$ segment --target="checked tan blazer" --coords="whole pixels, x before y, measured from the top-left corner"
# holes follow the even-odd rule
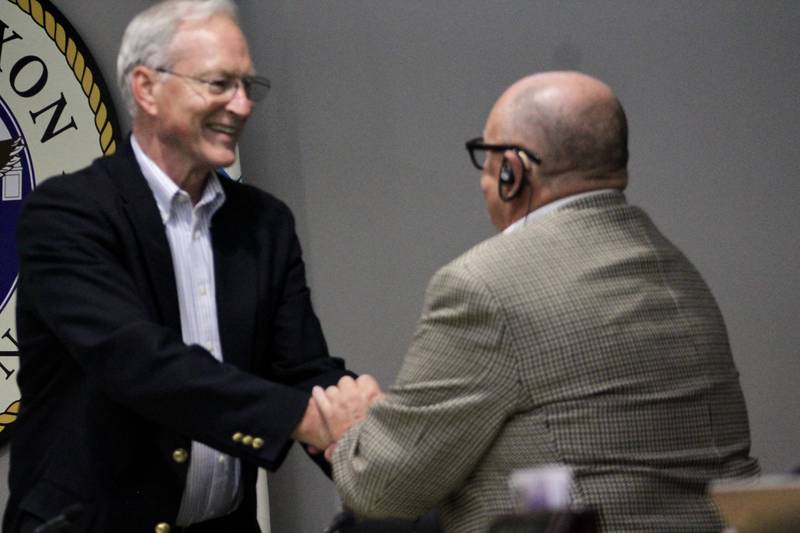
[[[333,455],[334,478],[345,505],[359,513],[374,516],[412,517],[438,506],[447,532],[485,532],[496,515],[512,512],[507,480],[511,470],[555,462],[570,464],[576,471],[575,501],[599,508],[604,531],[721,531],[722,524],[704,489],[709,479],[757,474],[757,462],[749,457],[749,430],[745,405],[720,311],[705,282],[687,259],[656,228],[643,211],[627,204],[621,192],[607,192],[579,198],[512,233],[488,239],[440,270],[430,282],[418,328],[395,385],[388,390],[386,399],[372,407],[367,418],[344,436]]]

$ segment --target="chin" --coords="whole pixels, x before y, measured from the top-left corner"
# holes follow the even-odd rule
[[[227,167],[234,163],[235,159],[235,149],[231,148],[218,148],[207,154],[206,160],[212,167]]]
[[[232,152],[231,156],[220,161],[214,166],[219,167],[227,167],[231,165],[235,162],[235,154],[233,153]]]

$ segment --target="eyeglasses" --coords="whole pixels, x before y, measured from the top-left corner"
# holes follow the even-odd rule
[[[489,144],[483,142],[483,137],[477,137],[466,142],[466,148],[469,153],[472,162],[475,167],[480,170],[484,170],[484,163],[486,160],[486,152],[497,152],[501,153],[510,150],[525,153],[531,161],[537,164],[541,164],[541,158],[532,152],[520,146],[511,144]]]
[[[227,101],[232,100],[239,88],[243,88],[244,93],[251,102],[257,102],[263,99],[267,94],[271,86],[269,80],[263,77],[253,76],[221,76],[213,78],[203,78],[191,76],[175,72],[161,67],[153,69],[157,72],[171,75],[196,82],[201,84],[205,87],[205,91],[208,96],[214,99],[225,100]]]

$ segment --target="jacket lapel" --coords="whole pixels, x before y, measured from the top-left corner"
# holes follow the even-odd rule
[[[211,234],[214,259],[218,325],[224,360],[246,370],[252,370],[252,362],[249,357],[255,348],[253,344],[256,332],[258,279],[257,248],[255,238],[251,235],[252,228],[240,215],[247,210],[239,206],[236,187],[227,178],[219,176],[220,181],[226,194],[226,200],[212,219]]]
[[[106,158],[104,162],[112,180],[118,188],[122,201],[122,208],[130,222],[133,234],[140,248],[140,255],[152,287],[152,294],[164,323],[180,335],[181,329],[176,285],[171,254],[162,220],[152,193],[141,173],[128,138],[113,157]]]

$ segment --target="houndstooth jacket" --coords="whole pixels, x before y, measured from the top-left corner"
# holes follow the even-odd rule
[[[374,405],[365,420],[345,434],[333,456],[334,478],[345,506],[365,515],[411,517],[438,506],[447,532],[485,532],[496,516],[513,511],[507,482],[511,470],[556,462],[572,465],[575,472],[574,501],[598,508],[604,531],[720,531],[723,525],[705,490],[709,479],[756,474],[759,466],[749,455],[749,431],[746,410],[721,313],[705,282],[685,256],[662,235],[643,211],[627,204],[622,193],[610,192],[574,200],[514,233],[488,239],[440,270],[430,282],[414,339],[395,385],[388,390],[386,399]]]

